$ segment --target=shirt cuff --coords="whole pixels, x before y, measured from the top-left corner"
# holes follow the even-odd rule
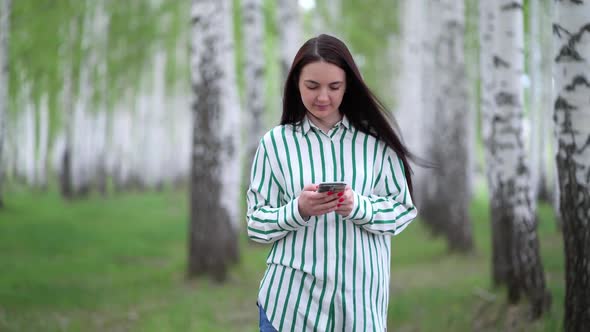
[[[353,196],[354,200],[352,209],[351,213],[343,218],[345,220],[349,220],[353,221],[356,225],[363,225],[372,222],[373,218],[373,207],[372,203],[369,198],[359,194],[353,191]]]
[[[280,218],[278,222],[279,226],[283,229],[289,230],[289,229],[293,230],[298,228],[308,226],[309,218],[306,220],[301,216],[299,211],[298,204],[299,196],[285,206],[284,207],[284,214],[279,213]]]

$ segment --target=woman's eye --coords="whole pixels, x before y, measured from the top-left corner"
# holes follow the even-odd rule
[[[330,86],[331,90],[336,91],[340,89],[340,86],[336,86],[338,87],[331,87]]]
[[[314,90],[317,89],[317,86],[308,86],[306,87],[310,90]]]

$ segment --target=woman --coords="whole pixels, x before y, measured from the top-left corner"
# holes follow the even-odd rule
[[[258,298],[261,331],[386,331],[389,286],[390,254],[390,236],[398,234],[416,217],[417,211],[412,202],[412,185],[408,160],[409,154],[391,124],[382,105],[364,83],[360,73],[347,47],[339,39],[326,35],[321,35],[307,41],[297,53],[286,81],[281,125],[272,129],[262,138],[252,166],[251,183],[247,194],[248,206],[248,235],[253,241],[273,244],[267,260],[268,267],[261,282]],[[319,182],[347,182],[346,191],[339,193],[316,193]]]

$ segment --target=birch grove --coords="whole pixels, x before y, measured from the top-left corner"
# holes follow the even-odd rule
[[[590,1],[557,1],[553,30],[555,46],[553,77],[555,81],[555,96],[554,111],[555,131],[557,142],[556,157],[560,196],[560,210],[562,221],[566,260],[566,268],[565,331],[590,331],[590,97],[590,24]]]
[[[191,11],[192,32],[191,39],[191,79],[195,102],[193,104],[193,135],[191,180],[188,275],[209,274],[219,281],[226,278],[228,265],[237,259],[237,238],[239,183],[240,176],[239,167],[239,115],[236,86],[230,0],[193,0]]]

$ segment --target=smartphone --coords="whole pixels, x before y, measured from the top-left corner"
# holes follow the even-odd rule
[[[325,183],[320,183],[318,188],[317,191],[318,193],[327,192],[331,191],[335,193],[337,192],[341,192],[345,190],[347,184],[342,182],[327,182]]]

